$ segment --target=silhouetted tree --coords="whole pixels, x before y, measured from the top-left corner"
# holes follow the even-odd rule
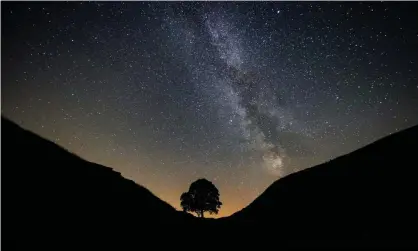
[[[185,212],[194,212],[200,217],[204,218],[204,212],[208,212],[211,214],[217,214],[222,204],[219,200],[219,192],[213,183],[205,179],[199,179],[191,184],[188,192],[183,193],[180,198],[181,202],[181,206]]]
[[[191,197],[189,193],[187,192],[186,192],[182,194],[180,198],[181,202],[181,206],[185,212],[191,211],[191,206],[190,208],[191,202]]]

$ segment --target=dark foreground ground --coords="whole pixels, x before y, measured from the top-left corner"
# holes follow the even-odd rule
[[[86,161],[68,152],[55,144],[19,127],[6,119],[2,118],[2,249],[7,250],[36,250],[97,249],[128,250],[139,249],[148,250],[159,247],[178,249],[269,248],[280,248],[288,245],[297,246],[341,246],[345,247],[374,246],[416,246],[418,241],[418,166],[417,162],[418,146],[418,126],[387,137],[354,152],[323,164],[288,176],[275,182],[249,206],[229,217],[216,220],[207,219],[201,220],[178,211],[155,196],[145,188],[125,178],[110,168]]]

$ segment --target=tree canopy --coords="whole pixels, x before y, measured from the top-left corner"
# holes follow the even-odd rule
[[[204,212],[208,212],[211,214],[217,214],[222,204],[219,199],[219,192],[213,183],[205,179],[200,179],[193,182],[190,186],[189,191],[182,194],[180,198],[181,202],[181,206],[185,212],[192,212],[196,213],[200,217],[204,217]]]

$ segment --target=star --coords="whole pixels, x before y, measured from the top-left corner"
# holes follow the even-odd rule
[[[417,35],[416,8],[415,4],[369,3],[253,2],[232,2],[225,4],[210,2],[177,2],[75,3],[39,4],[4,2],[2,6],[2,59],[4,75],[2,79],[2,114],[26,128],[54,142],[85,159],[108,166],[148,188],[163,200],[178,208],[180,194],[197,178],[205,177],[218,187],[227,207],[219,216],[236,211],[247,205],[274,181],[291,173],[305,169],[345,154],[391,133],[418,124],[417,73]]]

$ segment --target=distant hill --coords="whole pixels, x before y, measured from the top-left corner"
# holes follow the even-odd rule
[[[176,247],[184,249],[194,249],[204,246],[230,243],[234,248],[245,247],[251,243],[261,247],[273,242],[279,245],[284,240],[300,240],[292,243],[311,245],[305,240],[344,240],[338,244],[345,246],[355,240],[416,239],[418,222],[418,167],[416,157],[418,146],[418,127],[414,127],[384,138],[356,151],[323,164],[288,176],[277,181],[247,207],[227,218],[201,220],[178,211],[155,196],[145,188],[125,178],[110,168],[85,161],[55,144],[23,129],[14,123],[2,117],[1,166],[2,176],[2,247],[12,246],[11,250],[59,250],[63,248],[84,249],[148,249],[146,245]]]
[[[179,224],[183,224],[194,217],[177,211],[171,206],[158,198],[145,188],[123,177],[117,172],[110,168],[86,161],[70,153],[57,145],[23,129],[14,123],[2,117],[2,153],[2,190],[6,192],[2,198],[2,232],[6,234],[1,240],[21,250],[36,249],[36,242],[43,242],[42,247],[54,240],[60,243],[80,243],[83,238],[91,241],[95,238],[102,239],[105,235],[125,235],[129,233],[135,233],[140,241],[141,232],[164,224],[164,231],[174,231]]]
[[[351,153],[328,162],[290,175],[275,182],[262,194],[247,207],[222,221],[231,223],[259,225],[265,228],[273,227],[275,235],[279,238],[344,239],[355,240],[362,239],[418,239],[418,125],[398,133],[393,134]]]

